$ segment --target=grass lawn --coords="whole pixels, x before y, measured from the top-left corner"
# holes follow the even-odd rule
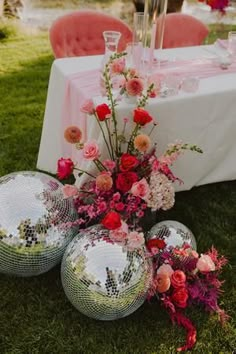
[[[157,302],[146,303],[135,313],[124,319],[113,322],[100,322],[87,318],[74,309],[64,294],[60,279],[60,268],[58,267],[45,274],[34,278],[18,279],[0,275],[0,354],[53,354],[102,353],[106,354],[117,353],[164,354],[175,353],[175,348],[184,343],[184,330],[172,325],[167,315]],[[0,177],[13,171],[28,170],[35,170],[45,105],[50,68],[53,60],[47,36],[43,34],[27,35],[20,34],[0,43]],[[224,291],[219,304],[227,311],[232,319],[222,328],[215,315],[209,316],[198,308],[188,312],[198,330],[198,341],[192,353],[232,353],[236,348],[236,243],[236,181],[199,187],[187,192],[177,193],[175,207],[168,212],[160,213],[159,219],[175,219],[187,225],[196,236],[199,252],[204,251],[213,245],[229,258],[229,264],[225,269],[223,276],[225,280]]]

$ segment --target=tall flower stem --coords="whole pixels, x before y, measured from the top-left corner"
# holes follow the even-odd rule
[[[131,147],[132,147],[133,143],[133,141],[135,137],[136,136],[139,129],[140,129],[140,125],[138,124],[137,123],[130,137],[127,148],[127,152],[129,152]]]
[[[113,158],[112,147],[111,145],[111,149],[110,151],[109,143],[107,141],[104,130],[103,129],[102,124],[101,124],[99,119],[96,114],[96,113],[94,114],[100,128],[103,136],[104,141],[107,147],[107,149],[111,159]],[[108,135],[110,139],[110,135],[108,133]]]
[[[104,74],[106,89],[107,93],[107,97],[110,102],[110,106],[112,114],[112,120],[114,125],[115,141],[115,148],[116,156],[118,156],[118,139],[117,126],[117,122],[115,114],[115,102],[117,102],[113,99],[112,88],[111,78],[109,72],[109,62],[105,67]]]

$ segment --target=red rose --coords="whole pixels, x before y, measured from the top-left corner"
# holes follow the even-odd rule
[[[184,288],[181,288],[175,289],[173,295],[171,297],[172,302],[177,306],[181,308],[186,308],[187,305],[188,295],[187,289],[183,287]]]
[[[180,270],[176,270],[176,272],[175,270],[171,277],[171,283],[174,288],[180,288],[185,287],[186,277],[185,273],[184,272]]]
[[[98,105],[95,110],[97,114],[98,118],[100,121],[104,121],[105,119],[110,118],[111,114],[111,111],[108,105],[104,103],[105,104]]]
[[[127,153],[125,153],[121,156],[120,163],[120,170],[124,172],[132,169],[137,166],[138,162],[138,159],[134,156]]]
[[[120,216],[117,212],[113,211],[111,211],[102,219],[101,223],[104,227],[110,230],[113,230],[118,228],[121,227],[121,220]]]
[[[133,121],[138,124],[142,126],[143,126],[148,123],[152,121],[153,119],[149,114],[147,111],[142,108],[138,108],[134,110],[133,115]]]
[[[149,251],[150,251],[154,248],[163,249],[166,247],[166,244],[164,240],[160,239],[151,239],[147,241],[147,245],[146,245]]]
[[[122,172],[124,173],[120,173],[117,175],[116,184],[117,189],[124,193],[129,191],[131,188],[134,182],[136,182],[138,179],[138,177],[136,173],[134,172]]]
[[[64,179],[68,177],[72,174],[74,168],[74,164],[72,160],[70,158],[66,159],[65,158],[61,158],[58,160],[57,167],[57,174],[59,179]]]

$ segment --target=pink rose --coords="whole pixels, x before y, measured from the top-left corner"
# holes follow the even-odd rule
[[[181,288],[185,287],[186,280],[186,276],[184,272],[180,270],[176,270],[171,276],[171,283],[174,288]]]
[[[82,110],[80,111],[91,115],[95,112],[94,104],[92,100],[90,99],[89,99],[85,101],[80,110]]]
[[[170,278],[174,272],[174,271],[170,264],[167,264],[166,263],[162,264],[159,268],[158,267],[157,274],[167,274]]]
[[[127,245],[129,250],[133,250],[137,248],[139,248],[143,245],[145,241],[144,239],[144,235],[143,233],[139,233],[136,231],[131,231],[128,236],[128,240]]]
[[[58,160],[57,167],[57,174],[59,179],[64,179],[68,177],[72,174],[74,168],[74,164],[72,160],[70,158],[66,159],[65,158],[61,158]]]
[[[150,192],[150,189],[148,184],[145,178],[142,178],[140,181],[133,183],[131,190],[131,192],[134,196],[139,197],[145,200],[148,196]]]
[[[98,159],[99,155],[99,149],[98,145],[95,141],[91,141],[84,144],[83,153],[83,157],[87,160],[94,160]]]
[[[78,194],[78,189],[76,186],[72,185],[69,185],[67,184],[63,186],[62,189],[63,194],[64,198],[67,198],[75,196]]]
[[[200,258],[198,260],[196,266],[199,271],[203,273],[213,271],[215,271],[215,265],[210,256],[202,254]]]
[[[113,160],[110,160],[108,159],[103,161],[103,165],[109,170],[111,171],[115,168],[116,164]]]
[[[126,82],[126,86],[125,87],[128,95],[133,96],[137,96],[141,95],[142,92],[144,88],[144,85],[142,80],[138,78],[131,78]]]
[[[128,225],[123,221],[121,221],[121,226],[118,228],[114,230],[111,230],[109,234],[111,239],[116,242],[121,243],[125,243],[128,233]]]

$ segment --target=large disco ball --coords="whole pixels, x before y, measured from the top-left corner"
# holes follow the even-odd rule
[[[76,308],[85,315],[92,318],[100,320],[115,320],[129,315],[139,308],[145,300],[152,278],[152,266],[149,260],[145,256],[145,248],[138,249],[134,251],[128,251],[125,247],[112,241],[109,236],[109,231],[103,228],[98,224],[80,232],[69,245],[63,257],[61,268],[62,283],[67,297]]]
[[[197,248],[196,241],[194,236],[190,229],[183,224],[177,221],[169,220],[165,220],[167,221],[162,221],[153,226],[149,232],[148,233],[148,239],[154,239],[152,238],[162,239],[166,242],[166,247],[181,247],[185,244],[189,244],[192,249],[196,250]]]
[[[43,173],[26,171],[28,172],[19,172],[10,174],[0,178],[0,272],[13,275],[22,276],[32,276],[44,273],[60,262],[65,249],[72,238],[78,231],[78,229],[65,227],[65,223],[71,222],[76,219],[76,212],[72,200],[64,198],[61,190],[62,184],[52,177]]]

